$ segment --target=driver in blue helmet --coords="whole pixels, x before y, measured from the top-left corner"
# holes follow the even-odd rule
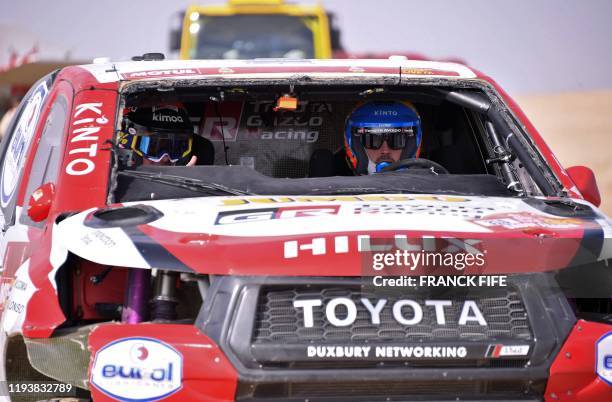
[[[127,109],[123,119],[123,128],[119,135],[118,147],[132,151],[129,165],[191,166],[196,164],[198,158],[193,154],[194,136],[194,129],[186,110],[181,104],[169,104],[149,107],[142,107]]]
[[[370,101],[362,104],[355,108],[349,116],[345,126],[345,149],[349,165],[355,174],[361,175],[379,172],[387,166],[404,159],[419,157],[422,135],[420,117],[412,104],[405,101]]]

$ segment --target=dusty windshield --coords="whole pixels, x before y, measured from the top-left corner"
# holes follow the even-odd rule
[[[534,186],[528,173],[523,172],[509,149],[506,162],[501,161],[499,152],[482,116],[447,100],[438,89],[346,86],[296,86],[292,85],[201,88],[187,85],[169,90],[150,87],[126,94],[116,142],[117,166],[111,201],[126,201],[224,195],[263,194],[355,194],[394,193],[453,194],[493,196],[521,196],[528,186]]]
[[[193,43],[190,56],[194,59],[237,59],[260,58],[314,58],[313,32],[307,27],[314,17],[302,17],[282,15],[233,15],[231,16],[203,16],[194,24],[190,27]]]

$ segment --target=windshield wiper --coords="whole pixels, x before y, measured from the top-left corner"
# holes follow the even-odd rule
[[[220,184],[211,182],[207,182],[199,179],[189,178],[161,173],[156,173],[142,172],[130,170],[122,170],[117,173],[118,175],[140,179],[162,184],[204,193],[218,195],[253,195],[252,193],[224,186]]]

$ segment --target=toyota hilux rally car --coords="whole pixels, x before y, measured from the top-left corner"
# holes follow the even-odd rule
[[[341,60],[153,61],[145,57],[135,61],[67,67],[43,78],[28,92],[0,148],[0,200],[3,223],[1,353],[2,398],[19,401],[69,397],[98,401],[494,401],[611,401],[612,394],[611,222],[597,207],[600,201],[592,171],[581,166],[564,169],[519,108],[491,78],[460,64],[405,60]],[[373,162],[369,152],[383,149],[387,156]]]

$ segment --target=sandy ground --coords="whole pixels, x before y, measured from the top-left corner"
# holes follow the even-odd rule
[[[612,90],[520,96],[514,97],[517,102],[558,158],[565,168],[575,165],[584,165],[590,167],[595,173],[602,200],[601,209],[612,217]]]

